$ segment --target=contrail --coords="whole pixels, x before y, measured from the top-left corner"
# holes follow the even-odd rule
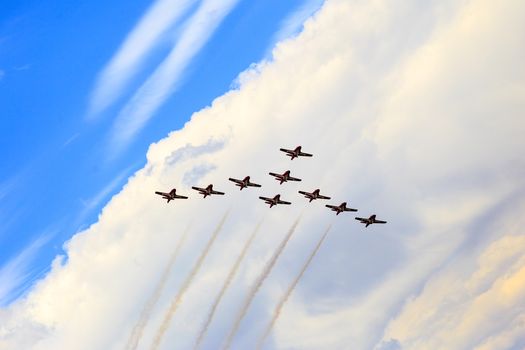
[[[158,330],[151,348],[153,350],[158,348],[163,337],[185,293],[196,275],[199,271],[218,234],[221,230],[224,223],[230,211],[227,211],[216,228],[198,259],[190,273],[185,280],[175,298],[173,299],[160,327]]]
[[[179,241],[175,250],[171,256],[169,261],[152,296],[150,298],[144,307],[137,322],[134,327],[126,346],[126,349],[136,349],[141,338],[145,327],[150,317],[152,312],[160,297],[167,281],[170,275],[175,262],[183,245],[186,240],[191,225],[188,226]]]
[[[225,350],[230,348],[233,339],[237,332],[241,322],[245,316],[256,294],[265,280],[268,276],[280,255],[286,246],[288,242],[293,234],[302,216],[299,216],[293,224],[273,255],[267,263],[265,267],[262,272],[253,285],[244,301],[239,313],[236,318],[235,322],[226,340],[225,345],[223,348]]]
[[[195,343],[194,350],[198,349],[207,332],[208,328],[212,321],[217,308],[221,301],[223,296],[228,288],[231,282],[236,274],[239,267],[247,252],[258,232],[262,223],[262,219],[257,225],[255,229],[249,238],[246,242],[240,254],[235,262],[226,279],[220,291],[211,307],[207,318],[201,330]]]
[[[259,340],[258,344],[257,349],[261,349],[266,339],[270,332],[280,315],[283,307],[289,298],[291,294],[302,277],[307,269],[309,265],[317,253],[330,230],[332,225],[330,224],[320,239],[312,252],[306,261],[299,273],[285,292],[276,307],[272,318],[261,338]]]

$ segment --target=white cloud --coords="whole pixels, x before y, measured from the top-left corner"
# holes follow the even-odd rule
[[[35,349],[122,349],[187,224],[194,220],[190,235],[139,344],[148,349],[165,312],[200,253],[203,243],[229,207],[231,214],[174,317],[163,343],[168,348],[191,348],[212,301],[253,227],[264,216],[261,230],[210,325],[204,348],[220,347],[247,292],[295,218],[304,211],[302,222],[253,302],[233,344],[234,349],[253,348],[269,320],[272,310],[329,222],[335,224],[311,266],[288,301],[267,343],[270,349],[412,348],[426,336],[435,346],[493,349],[502,344],[521,344],[523,303],[521,239],[525,166],[522,155],[525,124],[522,118],[525,79],[521,57],[525,54],[524,3],[517,0],[491,1],[487,0],[430,2],[424,6],[417,0],[406,2],[329,0],[296,38],[277,45],[272,60],[243,75],[239,88],[215,100],[210,107],[196,113],[185,126],[149,148],[146,167],[136,173],[102,211],[98,222],[66,243],[67,263],[57,259],[52,270],[27,297],[0,313],[0,324],[11,325],[0,334],[0,345],[29,333]],[[307,203],[296,190],[318,188],[338,202],[345,200],[359,209],[360,216],[375,213],[389,224],[365,229],[349,215],[335,216],[320,203]],[[228,195],[204,200],[184,183],[195,172],[201,177],[195,185],[213,184]],[[266,173],[288,169],[304,179],[301,183],[279,185]],[[300,144],[315,157],[290,161],[277,148]],[[268,209],[256,196],[280,193],[294,205]],[[167,204],[152,193],[173,187],[192,198]],[[239,191],[226,178],[249,175],[264,187]],[[409,325],[413,317],[419,322],[412,330]]]
[[[207,41],[224,18],[236,4],[239,0],[203,0],[199,7],[185,25],[175,46],[164,60],[121,110],[115,122],[112,137],[113,154],[117,153],[130,142],[131,138],[139,132],[177,86],[191,60],[200,50]]]
[[[305,0],[303,4],[295,11],[291,14],[282,22],[280,27],[274,36],[271,45],[270,49],[273,49],[273,46],[278,42],[291,38],[298,34],[301,30],[305,21],[309,19],[314,13],[320,9],[325,0]]]
[[[395,337],[402,345],[402,349],[436,349],[440,348],[455,349],[507,349],[512,347],[516,341],[525,342],[523,335],[525,315],[525,252],[525,238],[522,234],[523,221],[513,213],[497,224],[502,225],[506,235],[491,243],[480,252],[475,252],[474,256],[464,256],[454,261],[427,282],[422,293],[412,300],[409,300],[399,316],[392,321],[387,332],[387,337]],[[514,225],[505,225],[505,220],[519,220]],[[519,209],[525,209],[524,202]]]
[[[157,0],[149,9],[139,22],[127,37],[119,49],[99,75],[94,89],[92,93],[90,104],[90,117],[94,117],[115,102],[121,95],[126,85],[138,71],[141,67],[141,65],[148,55],[162,40],[167,33],[169,29],[176,25],[177,21],[182,17],[190,5],[196,2],[196,0]]]

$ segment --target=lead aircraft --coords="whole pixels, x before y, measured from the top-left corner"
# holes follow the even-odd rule
[[[207,188],[192,187],[192,189],[196,190],[206,198],[207,196],[212,195],[224,195],[225,193],[213,190],[213,185],[211,184],[206,187]]]
[[[290,170],[288,170],[283,173],[284,174],[279,174],[270,172],[269,175],[273,176],[278,181],[279,181],[281,185],[283,182],[292,181],[302,181],[301,179],[292,177],[290,175]]]
[[[338,215],[343,212],[347,211],[354,212],[358,210],[356,209],[346,207],[347,203],[345,201],[338,206],[332,205],[325,205],[326,207],[331,209],[331,210],[336,212],[336,215]]]
[[[241,180],[233,178],[229,178],[229,182],[230,181],[234,182],[236,186],[240,187],[240,190],[247,187],[261,187],[261,185],[259,184],[254,183],[250,182],[250,176],[246,176],[243,180]]]
[[[303,191],[298,191],[299,193],[304,195],[304,197],[309,199],[309,202],[311,202],[316,199],[325,199],[327,200],[332,198],[330,197],[324,196],[320,194],[320,189],[316,189],[311,193]]]
[[[359,222],[367,225],[364,227],[367,227],[372,224],[385,224],[388,222],[384,221],[378,220],[377,221],[375,213],[368,218],[363,218],[357,217],[354,219],[361,221]]]
[[[292,202],[282,201],[280,198],[280,194],[278,194],[272,198],[264,197],[259,197],[260,199],[265,201],[265,203],[270,205],[270,209],[271,208],[275,205],[279,204],[290,205],[291,203]]]
[[[298,158],[299,156],[308,157],[312,157],[313,155],[301,151],[302,147],[303,146],[298,146],[293,150],[286,149],[284,148],[280,148],[280,151],[285,152],[287,156],[290,156],[292,161],[294,158]]]
[[[188,197],[176,194],[176,189],[174,188],[168,193],[156,191],[155,194],[160,195],[165,199],[167,199],[167,203],[168,203],[172,200],[177,199],[188,199]]]

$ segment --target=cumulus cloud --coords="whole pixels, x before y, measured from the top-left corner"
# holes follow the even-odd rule
[[[21,349],[122,349],[189,221],[195,219],[189,238],[144,331],[141,343],[148,349],[170,303],[201,252],[203,244],[229,206],[232,212],[200,271],[190,285],[163,339],[163,348],[191,348],[215,297],[249,234],[265,214],[261,230],[218,307],[202,347],[217,349],[224,341],[249,290],[300,211],[304,217],[268,278],[264,281],[231,345],[235,349],[253,348],[270,320],[277,302],[311,252],[324,228],[333,221],[332,231],[294,291],[266,343],[268,349],[334,349],[413,348],[482,349],[511,348],[523,344],[523,261],[522,236],[525,183],[523,155],[525,71],[522,64],[525,53],[525,3],[515,0],[492,1],[486,0],[394,3],[390,1],[329,0],[296,38],[277,44],[271,60],[242,75],[239,87],[215,100],[209,107],[194,114],[186,126],[149,147],[146,166],[135,173],[100,213],[98,222],[66,243],[67,261],[57,258],[50,273],[25,297],[2,310],[0,340]],[[334,215],[319,202],[308,203],[296,192],[319,187],[336,202],[347,201],[363,215],[375,213],[389,224],[363,228],[348,214]],[[213,184],[228,194],[204,200],[191,191],[184,175],[204,164],[214,165],[201,174],[200,182]],[[192,197],[167,205],[152,192],[173,187]],[[250,174],[263,188],[239,191],[226,179]],[[280,186],[266,173],[290,169],[304,181]],[[290,161],[277,148],[301,145],[315,157]],[[294,205],[269,209],[256,197],[281,193]],[[197,152],[191,148],[209,144],[210,140],[220,140],[223,146]]]
[[[522,233],[523,220],[517,218],[518,222],[510,227],[501,222],[505,235],[490,243],[480,251],[456,259],[441,271],[430,278],[420,295],[407,302],[399,316],[390,323],[387,332],[388,336],[393,336],[401,341],[403,349],[506,349],[515,348],[515,344],[522,344],[525,340],[523,336],[525,311],[525,253],[525,238]],[[504,219],[515,220],[513,213]],[[523,205],[519,209],[525,209]]]
[[[274,35],[270,49],[271,50],[276,43],[290,38],[298,34],[301,30],[305,21],[309,19],[323,4],[324,0],[307,0],[295,11],[285,18],[281,25],[279,29]]]

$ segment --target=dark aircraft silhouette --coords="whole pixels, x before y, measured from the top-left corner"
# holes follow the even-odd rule
[[[340,206],[328,205],[324,205],[337,213],[335,214],[338,215],[342,212],[348,211],[353,212],[357,211],[357,209],[350,208],[346,207],[347,202],[344,202],[339,205]]]
[[[211,184],[206,187],[207,188],[192,187],[192,189],[196,190],[206,198],[207,196],[212,195],[224,195],[225,193],[213,190],[213,185]]]
[[[229,178],[229,182],[230,181],[234,182],[236,186],[240,187],[240,190],[247,187],[261,187],[261,185],[254,183],[250,182],[250,176],[246,176],[243,180],[233,179],[235,178]]]
[[[364,218],[356,217],[355,219],[360,221],[360,223],[366,224],[365,228],[372,224],[384,224],[388,223],[386,221],[376,220],[376,214],[372,215],[368,218]]]
[[[270,205],[270,209],[271,208],[275,205],[280,204],[289,205],[292,203],[290,202],[282,201],[280,198],[280,194],[278,194],[272,198],[264,197],[259,197],[260,199],[265,201],[265,203]]]
[[[168,193],[156,191],[155,190],[155,194],[161,195],[164,199],[167,199],[167,203],[168,203],[172,200],[177,199],[188,199],[188,197],[176,194],[176,189],[174,188]]]
[[[318,188],[311,193],[303,191],[298,191],[299,193],[304,195],[305,197],[309,199],[309,202],[311,202],[316,199],[331,199],[331,197],[320,195],[320,191]]]
[[[290,150],[282,148],[280,148],[280,151],[285,152],[287,156],[291,156],[291,160],[300,156],[308,157],[312,157],[314,155],[306,153],[305,153],[301,151],[302,147],[303,146],[297,146],[294,150]]]
[[[283,173],[284,174],[279,174],[270,172],[269,175],[273,176],[278,181],[279,181],[281,185],[283,182],[292,181],[301,181],[301,179],[292,177],[290,175],[290,170],[288,170]]]

